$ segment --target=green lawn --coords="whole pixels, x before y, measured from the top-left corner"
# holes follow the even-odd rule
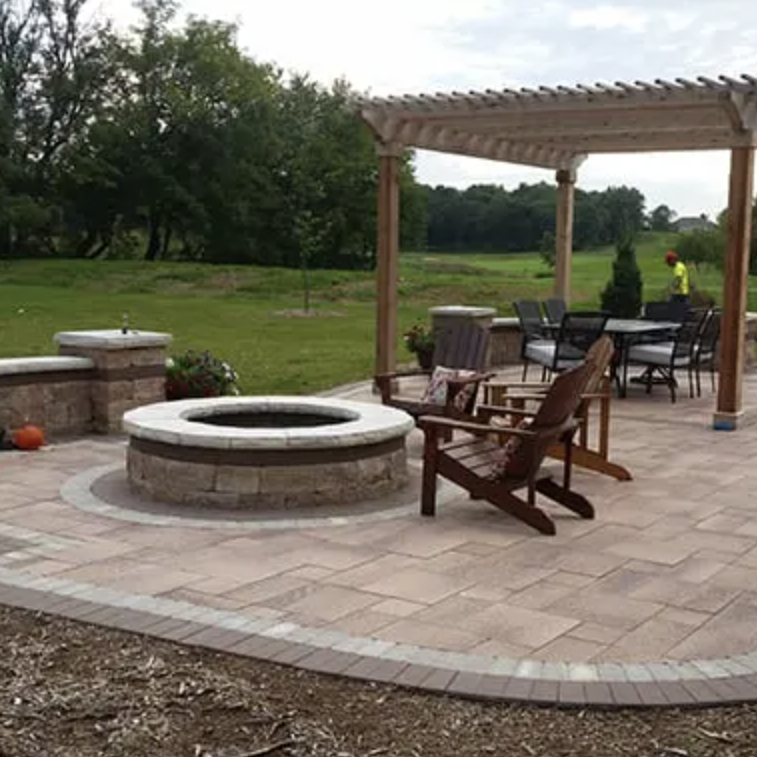
[[[292,270],[171,263],[150,264],[131,261],[26,260],[0,262],[0,357],[56,353],[52,335],[61,330],[120,327],[122,314],[127,311],[133,328],[170,331],[175,337],[173,351],[209,349],[239,371],[243,390],[250,393],[317,391],[371,375],[374,355],[375,285],[372,272],[314,271],[312,303],[319,317],[297,317],[290,312],[302,307],[301,273]],[[400,326],[404,329],[418,319],[426,320],[428,307],[440,304],[468,304],[494,306],[500,314],[510,314],[514,298],[548,296],[552,286],[552,276],[537,254],[500,255],[479,253],[457,254],[409,253],[400,258]],[[575,304],[594,308],[611,271],[613,251],[608,249],[574,254],[573,287]],[[645,299],[656,299],[670,277],[662,258],[671,241],[660,235],[650,235],[639,243],[637,252],[645,283]],[[696,285],[720,299],[722,284],[719,272],[709,271],[694,275]],[[757,307],[757,282],[750,281],[750,306]],[[411,357],[400,347],[400,360]]]

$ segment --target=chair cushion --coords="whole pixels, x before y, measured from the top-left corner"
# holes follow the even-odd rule
[[[534,362],[544,365],[551,366],[553,362],[556,347],[556,343],[551,340],[534,340],[526,344],[524,353],[526,358]]]
[[[506,441],[494,454],[494,460],[490,474],[490,478],[494,480],[504,480],[521,479],[528,475],[531,460],[529,460],[521,437],[512,435]],[[490,419],[490,424],[495,427],[502,428],[512,427],[518,429],[527,430],[532,424],[532,418],[523,418],[513,426],[506,417],[494,417]]]
[[[670,366],[674,347],[674,342],[667,342],[665,343],[654,343],[638,345],[630,348],[628,352],[628,359],[632,362],[660,366]],[[684,367],[688,365],[691,359],[688,356],[683,355],[676,358],[674,367]]]
[[[431,378],[421,399],[422,403],[438,405],[445,405],[447,400],[448,384],[449,380],[470,378],[476,375],[476,371],[452,369],[442,366],[437,366],[433,372]],[[476,384],[472,382],[463,386],[454,397],[453,404],[459,410],[464,410],[476,390]]]
[[[526,345],[524,354],[527,359],[540,365],[552,368],[554,363],[556,346],[556,342],[552,340],[538,340],[530,342]],[[579,365],[583,362],[584,356],[580,351],[567,344],[562,344],[560,350],[561,356],[555,368],[559,371],[566,370]]]

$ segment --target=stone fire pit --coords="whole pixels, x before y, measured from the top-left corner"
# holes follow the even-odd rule
[[[223,508],[245,508],[267,510],[347,504],[381,497],[406,485],[408,481],[405,438],[415,425],[411,417],[402,411],[378,405],[329,398],[273,396],[267,397],[224,397],[160,403],[141,407],[125,414],[123,424],[129,438],[127,461],[129,484],[139,494],[168,503]]]

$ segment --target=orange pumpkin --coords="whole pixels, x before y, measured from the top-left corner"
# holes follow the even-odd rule
[[[22,450],[35,450],[44,445],[44,432],[39,427],[29,424],[17,430],[13,433],[12,440],[15,447]]]

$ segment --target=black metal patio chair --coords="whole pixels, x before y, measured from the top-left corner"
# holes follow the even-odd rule
[[[671,341],[637,344],[627,349],[624,365],[624,382],[627,386],[627,374],[629,365],[635,364],[644,365],[646,369],[643,375],[647,393],[651,393],[654,382],[655,374],[659,374],[663,383],[668,386],[672,402],[676,403],[676,390],[678,383],[675,374],[676,370],[686,370],[688,375],[690,397],[694,397],[694,387],[693,380],[695,361],[695,352],[708,311],[689,310],[684,320]]]
[[[522,334],[521,349],[521,358],[523,362],[523,370],[522,381],[526,380],[530,363],[529,348],[538,346],[546,348],[555,344],[554,340],[547,337],[545,333],[544,324],[540,305],[537,301],[521,300],[513,303],[514,310],[519,320]]]
[[[569,311],[564,314],[556,338],[552,340],[535,340],[526,344],[524,359],[542,366],[542,381],[551,373],[558,373],[574,367],[583,361],[589,348],[603,333],[608,317],[608,313],[597,311]]]

